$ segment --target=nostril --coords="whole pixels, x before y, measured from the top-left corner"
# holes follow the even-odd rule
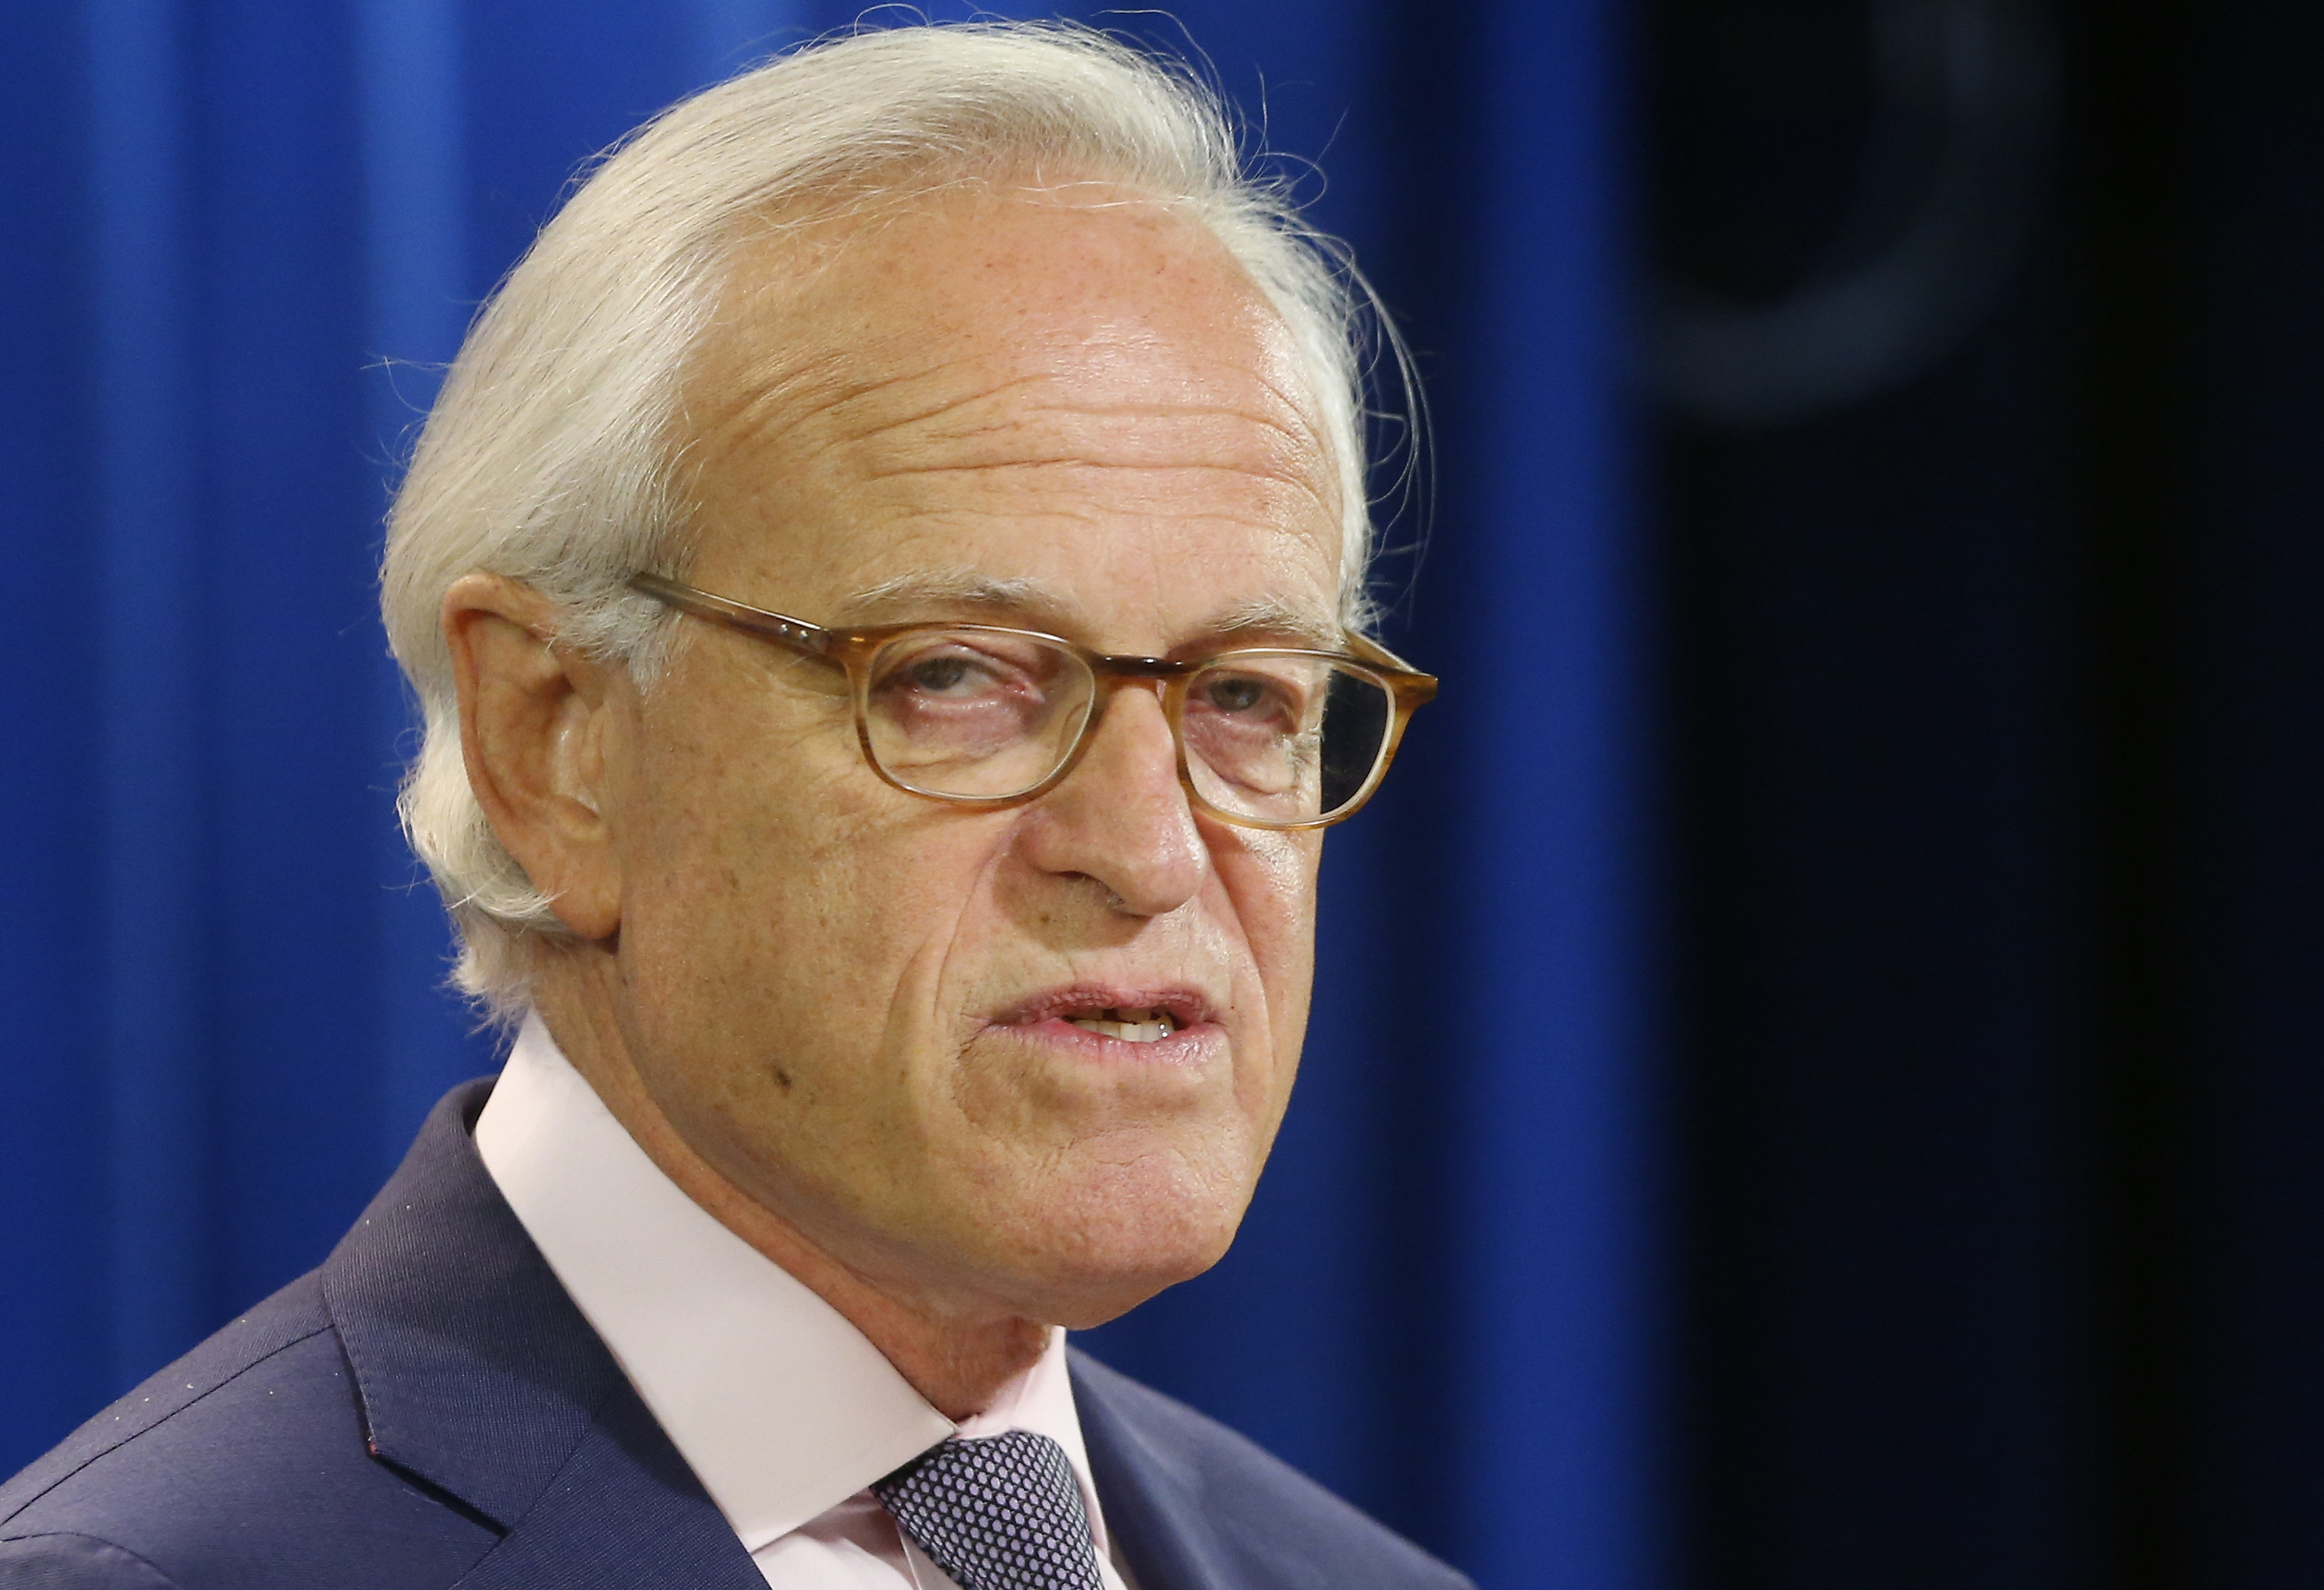
[[[1128,904],[1120,893],[1094,874],[1079,870],[1060,872],[1059,877],[1065,881],[1076,884],[1087,884],[1098,889],[1105,897],[1103,903],[1107,909],[1117,910],[1124,908]]]

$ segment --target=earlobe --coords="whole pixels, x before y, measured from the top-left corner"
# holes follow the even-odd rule
[[[571,931],[586,940],[608,939],[620,925],[619,864],[607,797],[608,668],[553,642],[559,611],[537,591],[503,576],[472,573],[447,591],[441,619],[458,689],[463,752],[470,786],[495,834]]]

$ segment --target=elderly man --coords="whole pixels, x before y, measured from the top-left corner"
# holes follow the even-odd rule
[[[428,715],[405,813],[463,933],[462,983],[517,1031],[503,1076],[447,1098],[393,1181],[327,1263],[132,1394],[0,1493],[0,1585],[906,1587],[1455,1586],[1459,1577],[1221,1428],[1065,1349],[1065,1329],[1098,1324],[1214,1263],[1232,1236],[1286,1106],[1307,1014],[1320,830],[1364,801],[1433,684],[1359,635],[1367,521],[1345,288],[1279,200],[1243,180],[1217,109],[1174,75],[1090,34],[1002,26],[876,32],[798,53],[677,108],[602,166],[483,315],[429,422],[395,511],[384,575],[387,627]]]

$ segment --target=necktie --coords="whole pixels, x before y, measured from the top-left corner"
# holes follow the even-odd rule
[[[1047,1436],[1013,1429],[994,1437],[946,1440],[871,1487],[914,1542],[964,1590],[1102,1590],[1094,1548],[1080,1489],[1062,1446]]]

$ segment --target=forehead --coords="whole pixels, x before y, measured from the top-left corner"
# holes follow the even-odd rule
[[[1093,611],[1143,602],[1156,621],[1194,622],[1200,609],[1272,602],[1331,611],[1337,604],[1340,514],[1326,449],[1280,318],[1215,239],[1164,205],[1116,188],[1085,184],[1040,190],[952,189],[902,208],[752,244],[739,254],[687,391],[702,515],[696,573],[706,580],[722,565],[764,581],[752,593],[793,602],[844,601],[870,587],[908,588],[915,571],[979,569],[1001,580],[1025,578]]]

